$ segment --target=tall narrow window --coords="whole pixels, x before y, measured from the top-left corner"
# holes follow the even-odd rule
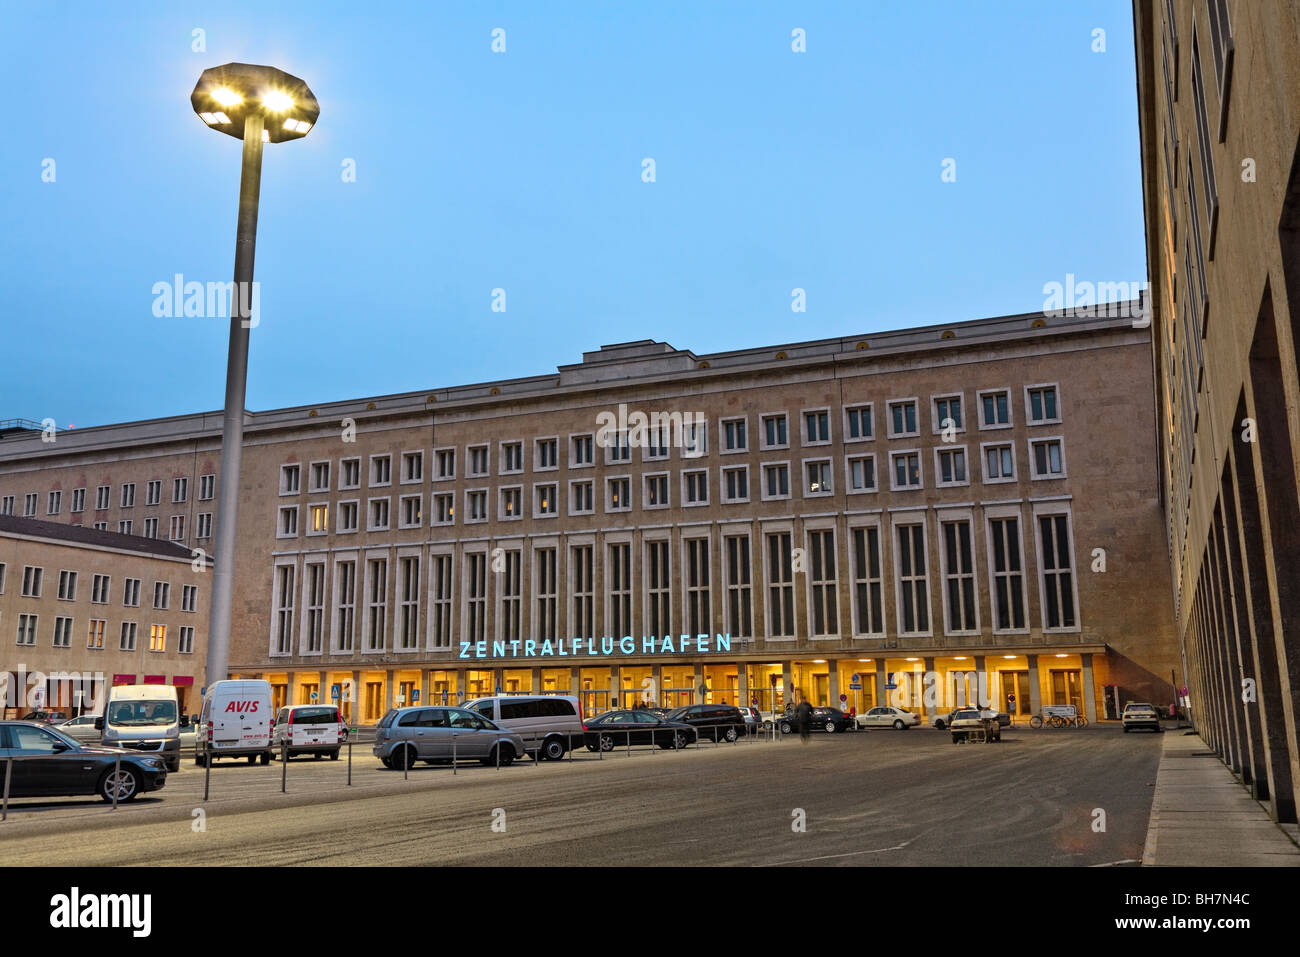
[[[710,575],[709,562],[710,558],[709,541],[703,538],[686,540],[686,625],[687,633],[694,636],[710,633],[712,629]]]
[[[554,640],[557,636],[557,607],[558,597],[557,574],[557,548],[540,548],[535,550],[534,557],[536,576],[536,615],[532,632],[538,640]]]
[[[884,632],[883,619],[882,580],[879,528],[873,526],[852,529],[854,556],[854,609],[856,634],[879,634]]]
[[[611,634],[616,637],[631,635],[631,596],[632,592],[631,577],[630,543],[613,543],[608,546],[608,563],[606,567],[609,600],[608,617]]]
[[[1071,552],[1068,527],[1068,515],[1060,514],[1039,516],[1039,525],[1041,545],[1040,560],[1043,571],[1044,613],[1044,627],[1049,629],[1060,628],[1073,628],[1076,624],[1073,588]]]
[[[419,646],[418,628],[420,583],[420,560],[418,556],[407,556],[399,559],[399,579],[400,647],[404,649],[413,649]]]
[[[589,638],[594,637],[594,548],[590,545],[580,545],[571,547],[573,617],[568,626],[574,637]]]
[[[486,573],[487,557],[486,552],[466,553],[467,595],[467,602],[465,626],[465,639],[471,642],[484,641],[486,637],[487,585]]]
[[[292,565],[277,566],[276,573],[277,582],[276,593],[276,653],[287,654],[292,651],[295,569]]]
[[[452,592],[453,556],[446,554],[431,556],[430,591],[430,617],[431,639],[434,647],[442,648],[451,646],[451,620],[453,596]]]
[[[1013,517],[997,519],[991,519],[989,523],[992,558],[993,598],[993,612],[996,630],[1021,630],[1025,628],[1024,586],[1019,534],[1018,519]]]
[[[371,651],[384,649],[386,645],[387,577],[387,559],[372,559],[367,562],[367,617],[366,648]]]
[[[898,526],[898,570],[900,586],[900,632],[907,634],[924,633],[930,630],[926,555],[923,525]]]
[[[311,653],[319,653],[322,649],[325,581],[325,566],[321,562],[305,565],[307,595],[305,611],[307,618],[306,652]]]
[[[354,645],[355,605],[356,601],[356,563],[352,561],[339,561],[336,566],[336,585],[338,597],[338,627],[335,640],[337,651],[352,652]]]
[[[730,536],[725,539],[727,601],[725,626],[728,634],[734,637],[747,638],[753,636],[752,613],[752,572],[750,554],[750,540],[748,536]]]
[[[945,594],[949,632],[973,631],[978,628],[976,620],[975,587],[972,553],[971,527],[968,521],[942,523],[945,564],[944,574]]]
[[[809,531],[811,586],[811,635],[816,636],[834,635],[838,633],[837,585],[835,543],[833,530]]]
[[[508,641],[521,640],[522,580],[521,564],[522,552],[518,550],[505,550],[504,555],[504,567],[500,581],[500,632],[503,640]]]
[[[669,555],[669,542],[664,540],[646,542],[646,569],[648,594],[647,609],[647,633],[652,636],[663,637],[672,634],[670,604],[670,593],[671,585]]]
[[[773,637],[791,637],[795,635],[791,533],[771,533],[766,536],[767,554],[768,601],[768,636]]]

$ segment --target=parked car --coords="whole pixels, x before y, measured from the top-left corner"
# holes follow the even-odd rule
[[[919,725],[921,720],[920,715],[906,710],[889,706],[878,706],[870,709],[856,718],[859,729],[882,728],[893,728],[897,730],[906,730]]]
[[[1121,717],[1123,729],[1126,733],[1135,728],[1147,727],[1158,733],[1162,731],[1159,720],[1159,715],[1154,706],[1149,703],[1137,703],[1129,702],[1125,707]]]
[[[525,751],[536,758],[558,760],[576,744],[583,743],[583,724],[581,719],[580,704],[576,697],[555,695],[515,695],[479,698],[464,702],[463,707],[477,712],[501,727],[519,734],[523,738]]]
[[[59,725],[69,719],[69,712],[58,710],[41,710],[37,709],[29,712],[17,720],[26,721],[37,721],[46,723],[52,725]]]
[[[403,769],[413,766],[417,760],[430,764],[479,758],[485,766],[500,763],[504,767],[526,754],[522,735],[504,729],[477,712],[462,708],[444,706],[432,707],[414,706],[388,711],[377,726],[373,752],[388,768]]]
[[[0,721],[0,759],[14,757],[10,789],[10,798],[55,796],[98,795],[106,801],[130,801],[141,793],[163,788],[168,770],[162,757],[128,750],[85,745],[45,723],[20,721]]]
[[[752,735],[758,733],[764,727],[764,717],[761,711],[755,707],[751,706],[739,706],[739,710],[744,718],[746,727],[747,733]]]
[[[196,739],[200,729],[199,715],[183,716],[179,726],[179,746],[182,751],[195,751]]]
[[[200,721],[200,729],[195,742],[195,764],[202,766],[208,761],[226,757],[246,757],[250,765],[260,760],[263,765],[268,765],[272,757],[271,740],[274,724],[272,689],[269,681],[262,679],[224,679],[213,682],[207,689],[203,699]]]
[[[102,733],[96,726],[97,715],[86,714],[61,723],[57,726],[61,732],[83,744],[100,744]]]
[[[657,745],[663,749],[683,749],[696,740],[697,732],[691,725],[661,717],[645,709],[611,711],[586,721],[584,725],[586,746],[589,751],[609,751],[630,745]]]
[[[970,729],[980,729],[984,726],[980,710],[972,708],[965,708],[952,712],[948,727],[952,735],[953,744],[968,740]],[[1000,741],[1001,725],[994,720],[990,737],[992,741]]]
[[[854,727],[854,720],[846,713],[836,708],[825,706],[819,706],[812,709],[809,725],[809,731],[824,731],[830,733],[848,731]],[[778,727],[782,734],[789,734],[798,729],[795,713],[789,713],[780,719]]]
[[[684,723],[694,728],[700,737],[708,737],[715,741],[723,740],[734,742],[747,732],[745,719],[738,707],[730,705],[694,704],[675,709],[666,716],[667,721]]]
[[[272,745],[274,753],[279,754],[287,747],[287,757],[303,754],[311,754],[315,759],[326,755],[332,760],[338,760],[341,746],[347,740],[347,729],[337,706],[304,704],[282,707],[278,713],[272,733]]]
[[[942,731],[949,726],[953,715],[966,708],[958,708],[948,712],[937,714],[932,721],[932,726],[937,729]],[[1011,714],[1000,712],[995,712],[997,720],[1000,727],[1004,728],[1011,726]]]

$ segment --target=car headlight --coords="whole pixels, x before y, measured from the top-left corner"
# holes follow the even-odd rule
[[[151,758],[144,762],[147,767],[156,770],[164,768],[164,762],[159,759]]]

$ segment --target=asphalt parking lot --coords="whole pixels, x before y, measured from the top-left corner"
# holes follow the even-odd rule
[[[366,743],[355,745],[352,788],[347,786],[347,762],[297,758],[288,765],[288,793],[281,793],[281,767],[218,763],[211,774],[211,800],[203,802],[204,771],[187,760],[161,791],[114,810],[96,798],[12,801],[8,821],[0,825],[0,865],[75,865],[619,864],[1094,865],[1132,863],[1141,858],[1161,744],[1160,735],[1123,735],[1117,725],[1075,730],[1010,729],[1000,743],[953,745],[949,735],[928,729],[826,735],[715,746],[709,741],[680,753],[640,748],[599,757],[582,749],[563,762],[518,762],[507,768],[417,766],[408,775],[382,768]]]

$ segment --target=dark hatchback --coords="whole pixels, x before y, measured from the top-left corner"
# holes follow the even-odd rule
[[[734,742],[747,734],[745,718],[738,707],[729,705],[695,704],[674,709],[667,716],[668,720],[687,724],[695,728],[700,736],[716,741],[723,740]]]
[[[47,725],[21,721],[2,721],[0,725],[0,776],[9,757],[13,758],[9,793],[11,798],[55,796],[96,795],[111,803],[116,793],[118,802],[130,801],[141,793],[161,789],[165,784],[167,772],[163,758],[133,751],[82,744]],[[120,769],[115,769],[115,763],[120,756]]]
[[[656,745],[664,749],[680,749],[686,747],[696,739],[696,730],[689,725],[668,720],[644,709],[611,711],[585,721],[585,743],[588,751],[611,751],[618,747]]]
[[[809,726],[809,731],[842,732],[854,729],[856,724],[854,718],[837,708],[824,706],[812,708]],[[779,722],[779,729],[782,734],[789,734],[799,729],[793,712],[782,717]]]

